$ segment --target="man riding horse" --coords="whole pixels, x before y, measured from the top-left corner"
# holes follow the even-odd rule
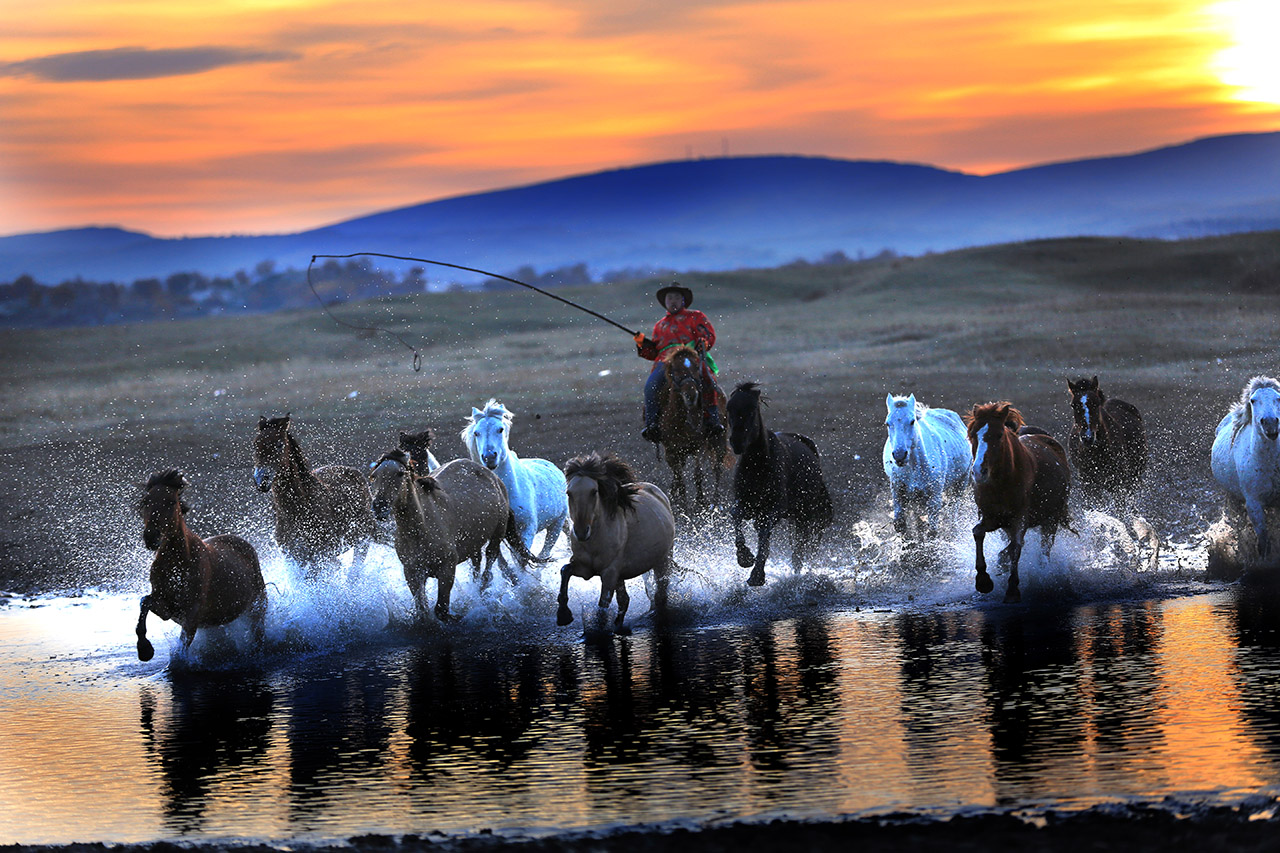
[[[692,291],[677,281],[656,291],[657,301],[667,309],[667,314],[655,323],[652,339],[638,332],[635,338],[638,356],[655,362],[644,387],[644,428],[641,434],[644,439],[657,443],[661,440],[659,423],[660,411],[660,397],[665,377],[665,361],[661,354],[674,347],[691,344],[702,353],[702,372],[704,412],[703,427],[708,436],[715,438],[725,431],[717,409],[718,388],[713,377],[718,369],[708,352],[715,343],[714,329],[702,311],[690,309],[693,298]]]

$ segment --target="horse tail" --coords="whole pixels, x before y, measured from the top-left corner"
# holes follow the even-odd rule
[[[541,558],[533,554],[524,544],[518,532],[514,512],[509,508],[505,535],[504,540],[521,560],[539,564],[545,564],[552,561],[552,557]]]

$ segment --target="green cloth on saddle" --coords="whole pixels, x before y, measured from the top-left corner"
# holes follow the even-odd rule
[[[703,351],[701,354],[705,362],[710,369],[713,375],[718,375],[718,367],[714,359],[709,352]],[[674,347],[689,346],[687,343],[672,343],[659,350],[659,354]]]

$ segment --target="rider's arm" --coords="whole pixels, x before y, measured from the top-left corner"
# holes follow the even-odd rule
[[[656,342],[646,337],[643,333],[637,332],[634,337],[637,349],[637,353],[639,357],[649,360],[656,360],[659,351]]]

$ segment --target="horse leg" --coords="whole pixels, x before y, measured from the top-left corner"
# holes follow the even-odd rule
[[[1017,603],[1021,601],[1018,569],[1026,530],[1019,525],[1014,527],[1008,531],[1010,541],[1009,548],[1011,564],[1010,569],[1010,575],[1006,590],[1005,603]]]
[[[413,570],[406,565],[404,569],[404,576],[415,603],[415,616],[418,622],[424,621],[428,610],[425,587],[427,575]]]
[[[140,602],[140,614],[136,628],[137,642],[137,653],[140,661],[150,661],[154,655],[154,648],[146,636],[146,620],[151,603],[151,595],[143,597]]]
[[[473,576],[479,580],[480,584],[480,590],[483,594],[487,590],[492,580],[492,560],[489,560],[484,563],[483,571],[481,571],[481,555],[478,553],[472,556],[471,560]]]
[[[437,591],[437,602],[435,606],[435,614],[437,619],[442,622],[450,621],[449,609],[451,593],[455,578],[456,562],[450,566],[440,571],[437,580],[438,584]]]
[[[614,632],[620,635],[628,635],[632,632],[624,624],[624,618],[629,606],[630,597],[625,587],[625,580],[619,579],[615,592],[617,599],[618,607],[614,622]]]
[[[1245,501],[1246,511],[1254,529],[1257,541],[1256,548],[1258,559],[1265,560],[1270,556],[1271,548],[1266,528],[1265,515],[1265,504],[1255,497],[1246,496]]]
[[[263,648],[265,641],[265,625],[268,602],[265,589],[254,598],[249,608],[251,628],[255,643],[259,651]]]
[[[496,560],[501,571],[512,586],[517,585],[518,579],[515,571],[502,553],[500,545],[506,533],[497,533],[488,544],[485,550],[486,567],[485,574],[491,577],[491,567]]]
[[[769,555],[773,522],[756,522],[755,527],[757,538],[757,551],[753,569],[747,583],[751,586],[762,586],[765,582],[764,566]]]
[[[990,593],[994,587],[993,581],[987,571],[987,565],[984,553],[984,545],[986,529],[981,519],[972,529],[976,552],[975,561],[975,588],[978,593],[985,594]]]
[[[543,546],[537,556],[541,560],[547,559],[559,538],[561,532],[565,531],[567,536],[567,524],[568,526],[567,514],[555,517],[545,528],[545,534]]]
[[[664,565],[654,571],[654,591],[652,595],[652,608],[655,614],[665,614],[667,606],[672,560],[668,557]]]
[[[693,469],[695,488],[695,511],[702,512],[706,510],[708,504],[704,488],[704,474],[700,456],[694,458],[694,469]]]
[[[622,608],[622,601],[627,595],[620,579],[618,579],[616,570],[612,571],[607,570],[601,574],[601,591],[598,602],[597,613],[597,630],[603,633],[607,618],[607,612],[615,593],[615,589],[619,590],[619,607]]]
[[[351,577],[359,577],[363,570],[364,564],[367,557],[370,546],[370,539],[362,539],[354,545],[351,572]]]
[[[926,503],[926,522],[929,540],[937,538],[943,511],[943,488],[938,488],[930,493]]]
[[[573,622],[573,615],[568,606],[568,589],[569,579],[573,575],[572,566],[572,561],[561,568],[561,588],[558,596],[557,625],[562,627],[569,625]]]
[[[744,530],[744,520],[739,506],[735,504],[731,513],[734,527],[736,552],[739,565],[744,568],[749,568],[753,566],[756,559],[746,544]]]

